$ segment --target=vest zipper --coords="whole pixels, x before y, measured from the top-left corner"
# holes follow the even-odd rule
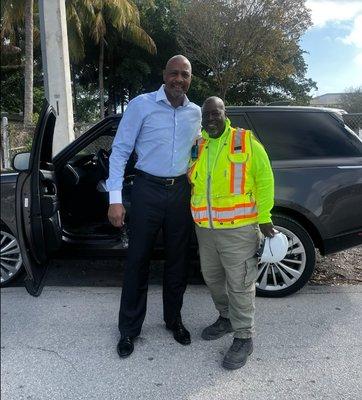
[[[209,151],[207,151],[207,196],[208,215],[209,220],[210,228],[213,229],[212,215],[211,210],[211,171],[209,155]],[[205,150],[208,150],[208,147],[205,146]]]
[[[208,205],[209,221],[211,229],[213,229],[212,215],[211,210],[211,175],[209,171],[208,172],[207,189],[207,197]]]

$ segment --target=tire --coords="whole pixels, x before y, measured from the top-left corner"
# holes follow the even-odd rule
[[[4,287],[17,278],[22,274],[24,268],[23,267],[21,255],[19,246],[17,238],[13,235],[7,227],[1,224],[0,229],[0,255],[1,287]]]
[[[272,217],[276,229],[284,233],[288,238],[289,244],[287,256],[281,262],[273,264],[271,263],[259,263],[258,268],[258,276],[256,284],[256,295],[262,297],[283,297],[294,293],[303,287],[307,282],[311,276],[315,267],[316,257],[314,244],[310,236],[304,227],[290,217],[280,215]]]

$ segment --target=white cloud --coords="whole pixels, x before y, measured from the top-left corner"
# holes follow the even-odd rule
[[[311,9],[312,15],[312,20],[315,27],[322,28],[329,23],[338,23],[349,22],[343,28],[349,32],[343,37],[339,37],[334,39],[348,45],[354,46],[360,50],[362,47],[362,0],[307,0],[306,3],[307,7]],[[361,54],[358,54],[355,59],[356,64],[361,66],[360,62]],[[328,36],[323,39],[328,39]]]
[[[311,11],[313,24],[317,27],[322,27],[329,22],[333,22],[350,21],[354,20],[357,15],[362,13],[362,0],[334,0],[336,1],[328,0],[307,0],[306,5]]]
[[[362,67],[362,53],[359,53],[354,59],[354,63],[358,66]]]
[[[342,39],[344,43],[356,46],[358,48],[362,48],[362,14],[355,18],[352,30],[349,34],[349,35]]]

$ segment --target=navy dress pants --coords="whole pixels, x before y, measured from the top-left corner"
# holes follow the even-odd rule
[[[146,311],[149,269],[150,259],[157,236],[162,228],[165,253],[165,258],[163,282],[163,316],[167,326],[172,326],[180,316],[187,279],[189,245],[192,222],[190,207],[190,186],[185,175],[181,177],[172,185],[148,179],[147,174],[135,176],[131,195],[130,230],[129,245],[125,267],[123,285],[119,315],[119,330],[122,336],[130,336],[135,337],[140,334]]]

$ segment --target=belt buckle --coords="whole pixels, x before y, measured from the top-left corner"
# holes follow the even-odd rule
[[[167,178],[167,181],[171,181],[171,183],[166,183],[166,186],[170,186],[174,185],[175,181],[175,179],[173,178]]]

